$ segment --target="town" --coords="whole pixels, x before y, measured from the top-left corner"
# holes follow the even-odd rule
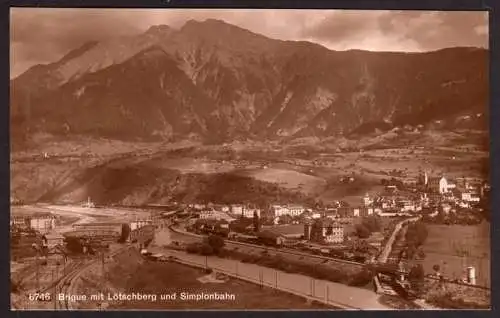
[[[143,255],[151,260],[162,259],[162,254],[152,255],[147,248],[159,233],[166,228],[183,235],[193,235],[207,238],[218,237],[224,242],[219,245],[239,244],[243,246],[262,247],[264,252],[275,248],[278,253],[299,253],[305,257],[320,257],[366,268],[353,276],[359,285],[373,284],[377,292],[400,296],[408,300],[418,297],[419,284],[413,283],[417,274],[423,279],[435,279],[467,285],[479,285],[476,278],[480,272],[474,267],[465,264],[461,275],[446,276],[437,264],[421,265],[425,255],[422,246],[427,236],[426,224],[460,225],[478,225],[486,216],[490,190],[488,183],[482,180],[469,178],[448,179],[444,176],[432,177],[423,172],[417,178],[403,181],[398,179],[382,180],[384,191],[375,194],[359,197],[359,206],[353,206],[341,201],[326,205],[319,202],[314,206],[292,203],[274,202],[265,207],[252,204],[237,203],[225,205],[211,202],[184,204],[174,202],[168,206],[148,207],[148,211],[139,218],[127,222],[114,220],[104,222],[74,223],[55,213],[33,213],[26,215],[13,214],[11,221],[11,252],[14,262],[35,255],[37,285],[40,285],[40,266],[65,265],[68,255],[82,254],[97,257],[110,253],[112,245],[136,245]],[[181,239],[169,243],[175,248],[202,255],[220,255],[209,241],[185,242]],[[228,249],[226,256],[242,262],[260,262],[247,253],[239,254]],[[331,279],[344,282],[350,274],[345,273]],[[83,206],[88,209],[96,209],[90,198]],[[294,261],[290,261],[288,270],[293,272]],[[367,274],[366,267],[378,275]],[[311,275],[306,265],[302,270]],[[403,232],[399,225],[406,225]],[[280,264],[266,264],[272,267]],[[414,240],[418,243],[408,243]]]

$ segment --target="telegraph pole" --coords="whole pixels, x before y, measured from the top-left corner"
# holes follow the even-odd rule
[[[277,293],[278,285],[278,272],[279,271],[275,270],[275,287]]]
[[[104,273],[105,257],[105,253],[103,250],[101,253],[101,268],[102,278],[104,281]]]
[[[327,282],[326,284],[325,297],[325,301],[327,305],[329,302],[329,285]]]
[[[64,256],[63,259],[63,276],[67,275],[66,274],[66,259],[67,259],[66,255],[62,255]]]
[[[260,269],[259,274],[259,280],[261,289],[263,289],[264,285],[263,275],[263,271],[264,270]]]
[[[54,302],[54,310],[58,309],[57,308],[56,295],[57,292],[56,287],[57,285],[54,279],[54,270],[52,270],[52,282],[54,290],[53,297],[52,295]]]
[[[101,281],[105,282],[104,281],[105,275],[104,267],[105,263],[104,252],[103,250],[101,253]],[[102,287],[104,285],[101,285],[101,294],[104,291]]]
[[[37,249],[36,254],[36,262],[35,260],[36,266],[36,287],[38,293],[39,290],[39,259],[38,255],[39,251]]]

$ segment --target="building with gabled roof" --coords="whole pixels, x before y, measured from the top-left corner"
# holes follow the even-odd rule
[[[314,221],[307,222],[304,226],[304,238],[311,241],[321,243],[342,243],[344,240],[344,226],[341,224],[329,218],[322,218]]]

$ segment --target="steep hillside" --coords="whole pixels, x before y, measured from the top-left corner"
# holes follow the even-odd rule
[[[189,203],[195,202],[242,203],[240,202],[264,205],[278,200],[293,202],[311,202],[311,198],[306,195],[282,188],[276,184],[257,180],[250,176],[246,176],[237,172],[217,173],[184,173],[180,171],[161,167],[153,161],[141,159],[120,159],[93,166],[83,166],[77,163],[72,163],[57,161],[34,164],[30,163],[18,163],[13,167],[12,196],[27,203],[41,202],[50,203],[59,203],[63,202],[77,204],[85,201],[89,196],[97,204],[116,204],[137,205],[157,203],[166,203],[173,201]]]
[[[275,139],[305,137],[327,137],[354,131],[361,132],[371,127],[388,129],[403,125],[441,125],[443,129],[459,126],[486,129],[488,114],[488,52],[482,49],[456,48],[417,54],[354,51],[336,52],[312,43],[273,40],[218,20],[209,19],[203,22],[190,21],[178,30],[165,26],[154,26],[145,33],[98,43],[92,41],[71,52],[55,63],[35,66],[11,82],[11,104],[12,136],[16,142],[37,132],[48,132],[53,134],[98,135],[112,138],[153,140],[202,139],[208,142],[219,142],[230,139]]]

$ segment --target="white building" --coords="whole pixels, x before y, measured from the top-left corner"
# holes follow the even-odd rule
[[[246,206],[243,210],[243,217],[248,218],[253,218],[255,213],[260,219],[261,214],[261,210],[257,208],[246,208]]]
[[[464,201],[469,202],[471,200],[472,194],[469,192],[465,192],[461,193],[461,199]]]
[[[272,205],[271,207],[271,211],[274,216],[277,217],[284,216],[282,215],[299,216],[305,212],[305,208],[303,206],[295,205],[283,205],[285,206],[279,205]]]
[[[247,218],[252,218],[254,217],[254,213],[256,213],[258,217],[261,217],[261,210],[257,208],[250,208],[240,204],[236,205],[232,205],[231,208],[231,213],[236,216],[241,216]]]
[[[448,192],[448,183],[445,177],[443,177],[439,179],[439,185],[438,187],[439,193],[443,193]]]
[[[288,207],[279,205],[272,205],[270,209],[272,214],[274,217],[278,217],[284,215],[289,215],[290,212],[289,211]]]
[[[369,194],[366,194],[363,198],[362,202],[364,206],[369,206],[373,204],[373,200],[374,199],[370,198]]]
[[[458,205],[459,207],[464,208],[469,208],[471,207],[469,203],[467,202],[459,202]]]
[[[330,228],[323,228],[323,235],[326,243],[342,243],[344,240],[344,227],[340,225],[335,225]]]
[[[243,215],[243,212],[245,207],[243,205],[239,204],[235,205],[232,205],[231,208],[231,213],[235,215]]]
[[[45,234],[49,232],[56,227],[56,219],[54,215],[50,214],[39,214],[41,215],[33,216],[30,220],[30,227],[35,230],[43,234]]]
[[[199,215],[200,219],[214,219],[216,218],[216,214],[215,211],[211,210],[202,210]]]
[[[360,209],[358,208],[354,208],[353,211],[353,216],[355,217],[359,217],[360,215]]]
[[[469,192],[465,192],[461,194],[461,199],[466,202],[478,202],[480,201],[480,197]]]
[[[446,178],[444,177],[440,177],[442,178],[431,178],[429,181],[429,185],[430,189],[441,194],[446,193],[450,190],[449,184]]]
[[[305,212],[305,208],[303,206],[297,205],[288,205],[289,213],[292,216],[298,216]]]

